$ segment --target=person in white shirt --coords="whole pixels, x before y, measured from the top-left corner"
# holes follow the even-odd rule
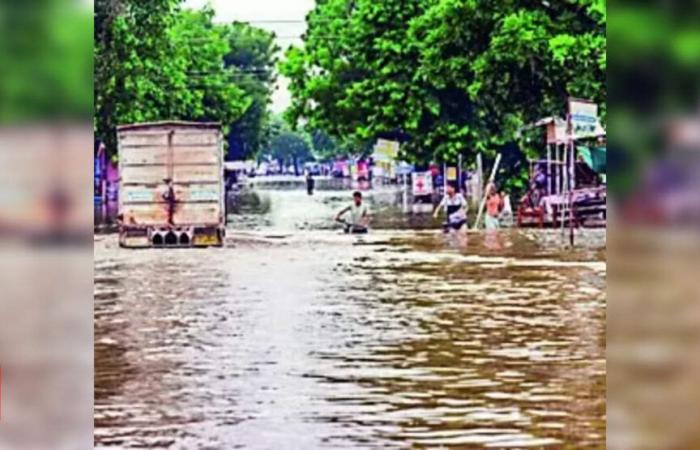
[[[446,232],[450,230],[458,231],[463,229],[467,223],[467,216],[466,216],[468,205],[461,193],[457,193],[454,185],[450,184],[446,187],[446,194],[435,210],[433,216],[437,218],[441,210],[444,210],[448,220],[444,226]]]
[[[343,209],[336,215],[335,220],[344,224],[346,233],[361,234],[367,233],[370,220],[369,210],[366,204],[363,202],[362,193],[356,190],[353,194],[353,203]],[[342,217],[348,213],[350,213],[350,221],[345,221]]]

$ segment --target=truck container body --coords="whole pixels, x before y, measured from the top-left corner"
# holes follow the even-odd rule
[[[220,125],[212,123],[161,122],[122,126],[118,128],[118,147],[120,182],[119,205],[120,245],[124,247],[181,247],[222,246],[224,239],[223,137]]]

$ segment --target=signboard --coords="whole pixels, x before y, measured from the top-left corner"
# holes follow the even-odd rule
[[[458,172],[456,167],[447,167],[447,171],[446,175],[448,181],[457,181],[457,174]]]
[[[378,139],[376,144],[374,147],[374,155],[375,159],[395,160],[398,156],[399,150],[399,142],[382,139]]]
[[[395,171],[397,175],[407,175],[411,174],[414,170],[413,166],[409,164],[404,162],[400,162],[396,168]]]
[[[432,177],[430,172],[415,172],[412,176],[412,191],[414,196],[425,196],[432,195],[433,191],[433,184]]]
[[[601,135],[602,128],[599,123],[598,116],[598,105],[589,101],[573,99],[569,99],[569,113],[572,137],[576,139],[594,137]]]

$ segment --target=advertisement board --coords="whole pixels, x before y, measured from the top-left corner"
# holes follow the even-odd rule
[[[595,137],[600,136],[602,128],[599,123],[598,114],[598,105],[590,101],[575,99],[569,99],[569,113],[572,137],[576,139]]]

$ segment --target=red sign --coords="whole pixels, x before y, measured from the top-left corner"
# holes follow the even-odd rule
[[[412,179],[413,183],[412,186],[413,196],[421,196],[432,195],[433,189],[432,177],[430,172],[417,172],[412,174]]]

